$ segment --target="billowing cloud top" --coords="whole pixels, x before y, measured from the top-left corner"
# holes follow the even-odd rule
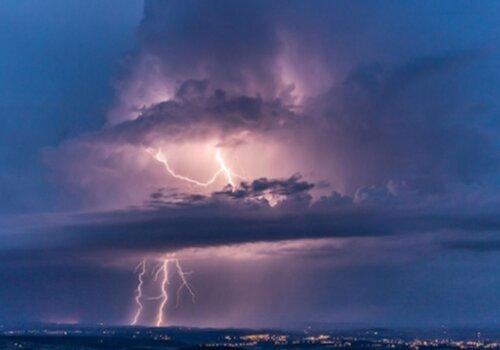
[[[437,3],[431,12],[427,6],[394,2],[294,1],[149,1],[145,3],[143,18],[136,33],[136,48],[126,58],[105,123],[99,130],[66,139],[58,145],[44,150],[41,157],[59,191],[63,211],[31,218],[32,224],[15,218],[7,222],[10,246],[2,254],[10,260],[28,253],[36,263],[79,257],[154,256],[169,251],[196,253],[198,248],[221,247],[230,244],[257,244],[252,249],[267,251],[259,242],[296,242],[309,256],[339,249],[330,238],[361,238],[398,237],[410,241],[420,234],[430,238],[433,247],[451,251],[498,251],[498,240],[483,248],[500,229],[498,96],[498,30],[486,18],[483,32],[468,15],[475,5],[460,5],[455,19],[446,20],[453,3]],[[477,33],[466,32],[460,21],[471,21]],[[478,236],[473,241],[464,236],[473,230]]]
[[[470,216],[469,206],[480,196],[488,213],[498,199],[491,191],[498,169],[498,128],[489,127],[495,110],[490,99],[478,90],[488,90],[481,81],[497,53],[487,44],[465,47],[457,45],[431,51],[422,43],[422,54],[410,57],[395,46],[408,44],[396,38],[388,46],[387,58],[368,45],[360,58],[355,48],[368,40],[376,43],[380,38],[354,28],[347,33],[341,24],[364,14],[371,5],[360,6],[318,1],[312,7],[300,2],[236,2],[147,1],[138,34],[138,48],[130,57],[118,91],[116,105],[110,112],[107,126],[100,131],[70,140],[45,153],[44,159],[53,169],[72,208],[78,210],[144,210],[168,221],[171,214],[165,206],[187,218],[202,210],[208,218],[236,220],[237,212],[257,208],[264,217],[286,210],[300,210],[300,216],[315,215],[345,202],[351,212],[369,205],[379,212],[389,206],[405,212],[412,207],[412,220],[419,220],[431,208],[441,215]],[[302,235],[329,235],[338,233],[329,223],[305,225]],[[276,225],[280,238],[295,237],[294,230]],[[277,239],[269,229],[268,234],[236,240]],[[392,30],[398,20],[380,30],[380,36]],[[385,229],[372,227],[363,229],[364,234],[380,232]],[[218,210],[221,204],[234,208],[236,213]],[[376,223],[391,232],[391,224]],[[378,18],[380,10],[373,7],[375,14],[368,18]],[[169,230],[165,229],[164,240],[171,240]],[[188,237],[190,229],[178,228]],[[210,245],[210,234],[205,239]]]

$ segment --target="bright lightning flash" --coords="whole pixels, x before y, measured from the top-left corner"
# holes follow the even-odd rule
[[[178,259],[171,257],[165,257],[154,272],[154,282],[159,281],[160,296],[146,298],[149,300],[160,300],[157,309],[155,325],[159,327],[166,324],[165,315],[165,310],[169,299],[168,286],[170,284],[169,277],[169,266],[173,265],[180,280],[180,284],[176,293],[176,307],[178,307],[180,303],[181,292],[184,288],[189,293],[194,304],[195,301],[195,292],[185,276],[189,273],[184,272]],[[136,290],[136,295],[135,300],[137,307],[135,315],[130,325],[136,325],[140,317],[143,310],[143,306],[141,299],[143,296],[143,292],[142,288],[144,283],[144,277],[146,273],[146,260],[144,260],[136,267],[136,271],[140,269],[140,273],[138,275],[138,284]]]
[[[235,186],[234,182],[232,178],[232,174],[230,170],[226,164],[222,156],[219,148],[217,148],[216,153],[216,159],[220,167],[219,172],[223,172],[225,174],[227,181],[233,189]]]
[[[176,305],[178,308],[180,301],[180,294],[184,288],[188,291],[191,296],[192,301],[194,304],[195,300],[195,294],[191,286],[188,282],[186,278],[186,274],[182,269],[178,259],[174,260],[177,272],[181,280],[181,283],[177,291],[177,300]]]
[[[136,301],[137,306],[137,310],[133,319],[131,323],[131,325],[136,325],[142,312],[143,306],[141,299],[143,294],[142,288],[144,283],[144,279],[143,279],[146,272],[146,260],[142,260],[142,261],[138,266],[137,264],[136,271],[141,268],[141,270],[138,276],[138,284],[136,290],[135,303]]]
[[[222,174],[224,175],[228,184],[233,188],[235,188],[235,183],[233,177],[243,178],[242,176],[238,175],[231,171],[224,160],[220,149],[216,147],[215,155],[215,159],[219,167],[217,171],[213,174],[211,178],[205,182],[199,181],[190,177],[178,174],[171,168],[168,162],[167,158],[164,154],[160,148],[157,152],[150,148],[146,148],[147,152],[151,154],[156,160],[162,163],[169,174],[173,177],[180,180],[202,187],[207,187],[214,184],[218,177]]]
[[[163,319],[164,311],[168,298],[167,285],[169,284],[168,273],[168,266],[169,260],[165,259],[162,264],[155,277],[156,280],[160,272],[162,273],[163,277],[161,283],[161,301],[159,306],[157,315],[156,326],[159,327],[163,325]]]

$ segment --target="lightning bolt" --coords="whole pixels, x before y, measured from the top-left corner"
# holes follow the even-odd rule
[[[173,177],[201,187],[207,187],[214,184],[218,177],[222,174],[224,175],[228,184],[233,188],[235,188],[235,183],[232,177],[236,177],[244,179],[245,178],[231,171],[224,160],[220,149],[216,147],[215,155],[215,159],[219,167],[219,169],[214,173],[210,179],[204,182],[176,173],[170,166],[166,157],[160,148],[156,153],[152,148],[147,148],[146,151],[152,155],[156,160],[163,164],[167,172]]]
[[[169,284],[168,275],[168,267],[169,259],[164,259],[164,260],[161,266],[158,270],[155,277],[156,280],[161,272],[163,276],[160,287],[161,287],[161,301],[158,310],[156,324],[157,327],[160,327],[164,322],[163,315],[164,317],[164,310],[167,303],[168,299],[167,285]]]
[[[135,301],[137,305],[137,310],[131,323],[131,325],[136,325],[143,309],[143,305],[141,301],[142,295],[143,295],[142,288],[142,287],[144,283],[144,279],[143,278],[146,272],[146,260],[142,260],[141,263],[138,264],[135,269],[136,273],[140,267],[141,271],[138,276],[138,284],[136,290],[136,291]]]
[[[220,168],[219,171],[223,172],[225,174],[227,181],[233,189],[235,185],[232,178],[232,174],[230,170],[225,163],[224,159],[223,159],[219,148],[217,148],[216,151],[216,157],[215,157],[218,163]]]
[[[181,280],[181,284],[177,290],[177,296],[176,307],[178,307],[180,302],[180,294],[184,288],[188,291],[191,296],[192,301],[194,304],[195,300],[195,294],[191,286],[188,282],[185,276],[186,274],[182,269],[178,259],[174,260],[177,272]]]
[[[186,277],[189,273],[184,271],[181,266],[179,259],[171,256],[166,256],[152,271],[151,277],[154,281],[159,283],[160,294],[157,296],[147,298],[147,300],[160,300],[157,309],[155,323],[158,328],[166,323],[165,316],[165,310],[169,299],[168,286],[170,284],[169,277],[169,266],[173,265],[174,269],[180,280],[180,284],[176,292],[176,307],[178,307],[180,303],[181,294],[184,289],[190,294],[193,304],[195,301],[195,294],[193,289]],[[144,277],[147,272],[146,260],[144,259],[136,266],[135,271],[141,270],[138,276],[138,282],[135,293],[135,297],[134,299],[137,306],[137,310],[131,323],[131,325],[136,325],[143,311],[143,305],[142,300],[144,297],[143,289],[144,281]]]
[[[169,174],[173,177],[193,184],[199,186],[203,187],[207,187],[214,183],[218,177],[223,171],[223,169],[219,169],[209,180],[205,182],[201,182],[192,178],[178,174],[171,168],[165,156],[160,149],[157,153],[153,155],[156,160],[162,163]]]

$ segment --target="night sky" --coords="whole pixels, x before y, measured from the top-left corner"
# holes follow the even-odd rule
[[[70,0],[2,0],[0,14],[0,323],[48,322],[126,324],[156,325],[160,304],[164,301],[161,324],[212,327],[300,327],[314,323],[389,326],[500,326],[500,1],[310,1]],[[138,315],[137,286],[140,281],[142,309]],[[186,285],[175,267],[177,261],[185,274]]]

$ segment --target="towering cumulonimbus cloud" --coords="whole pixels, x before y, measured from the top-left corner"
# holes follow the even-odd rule
[[[299,174],[315,187],[308,189],[313,202],[330,196],[332,190],[358,203],[397,196],[407,198],[421,196],[440,201],[451,193],[466,193],[471,190],[470,184],[487,181],[498,168],[497,147],[492,139],[496,132],[484,129],[490,114],[481,112],[482,97],[474,93],[474,84],[481,74],[470,75],[471,70],[489,66],[492,53],[488,48],[455,48],[407,58],[396,46],[408,44],[398,37],[389,45],[380,41],[384,34],[398,24],[394,21],[378,31],[379,37],[352,24],[369,9],[373,12],[367,23],[382,15],[376,7],[317,1],[310,7],[299,1],[234,3],[229,1],[202,2],[194,1],[147,1],[138,33],[137,50],[131,54],[117,90],[116,105],[110,110],[108,124],[100,131],[68,141],[45,153],[44,159],[53,169],[64,191],[75,196],[70,204],[76,209],[117,209],[142,203],[159,190],[217,198],[228,182],[233,187],[263,178],[272,182]],[[267,193],[258,198],[276,203],[287,196]],[[385,61],[377,49],[365,43],[387,45]],[[230,195],[234,198],[250,188],[243,187]],[[473,113],[477,119],[473,126],[468,121]],[[355,26],[346,31],[345,22]]]
[[[137,307],[127,318],[123,315],[115,319],[161,324],[164,320],[194,325],[249,325],[247,314],[268,323],[269,310],[281,305],[277,320],[307,317],[342,320],[369,315],[377,322],[382,311],[394,318],[415,314],[415,291],[447,288],[439,298],[423,292],[422,307],[433,317],[435,308],[460,319],[463,310],[445,302],[470,301],[447,293],[465,290],[449,276],[453,263],[467,271],[475,282],[478,275],[492,281],[483,265],[462,265],[449,255],[467,252],[494,254],[498,252],[499,213],[498,178],[499,163],[498,90],[498,21],[472,3],[442,2],[433,5],[407,2],[304,0],[244,1],[146,0],[142,20],[137,29],[135,48],[124,58],[122,70],[115,80],[115,100],[110,102],[105,124],[96,130],[67,139],[43,151],[42,159],[60,196],[59,212],[1,222],[9,234],[0,253],[0,261],[44,267],[54,265],[98,266],[126,274],[124,300]],[[183,308],[174,310],[172,289],[185,283],[171,270],[172,284],[168,287],[168,268],[175,268],[169,255],[196,271],[187,279],[195,287],[200,303],[181,302]],[[129,268],[141,260],[162,263],[158,280],[152,284],[144,264],[140,264],[135,281]],[[483,280],[480,301],[484,295],[494,288]],[[442,273],[430,276],[430,268]]]
[[[317,64],[321,57],[314,52],[303,51],[299,60],[293,60],[299,53],[292,51],[302,49],[288,31],[293,24],[292,20],[300,18],[296,12],[290,19],[281,13],[285,7],[285,3],[270,4],[262,1],[238,4],[222,1],[217,1],[211,4],[190,1],[184,2],[175,1],[171,2],[152,1],[146,3],[143,21],[138,31],[139,44],[139,54],[133,58],[130,69],[131,73],[125,80],[119,95],[119,106],[110,113],[110,122],[115,123],[137,117],[137,108],[173,98],[180,81],[208,79],[213,86],[234,94],[253,96],[262,96],[266,99],[279,98],[291,104],[301,92],[299,88],[306,88],[306,82],[313,80],[315,85],[328,78],[326,74],[315,74],[311,78],[310,73],[325,73],[328,67]],[[314,95],[318,91],[311,91]],[[310,60],[304,59],[310,56]]]
[[[405,55],[395,46],[408,45],[404,38],[393,37],[391,43],[382,43],[382,36],[398,24],[394,20],[375,33],[366,32],[364,25],[379,25],[372,21],[382,15],[377,7],[318,1],[312,7],[298,1],[237,3],[224,1],[210,3],[191,1],[146,1],[143,19],[137,32],[137,50],[131,53],[117,88],[116,104],[110,111],[107,125],[100,131],[68,141],[45,153],[45,160],[53,169],[63,191],[74,195],[71,205],[76,209],[106,210],[141,205],[159,190],[180,196],[197,195],[208,198],[220,198],[225,185],[232,184],[231,198],[246,195],[251,187],[233,188],[242,183],[251,184],[261,178],[272,183],[300,174],[305,181],[316,185],[308,190],[305,202],[325,202],[332,191],[354,201],[379,203],[395,196],[412,199],[419,195],[440,201],[451,193],[466,193],[471,190],[470,184],[485,181],[499,168],[492,132],[483,129],[489,114],[481,112],[482,97],[473,93],[475,82],[482,74],[470,75],[471,70],[489,66],[491,49],[457,47],[414,56]],[[263,193],[252,199],[270,201],[275,205],[288,195]],[[366,15],[368,10],[374,12],[360,28],[355,25],[359,16]],[[382,57],[373,42],[386,47],[386,57]],[[467,121],[474,112],[476,120],[473,126]]]

